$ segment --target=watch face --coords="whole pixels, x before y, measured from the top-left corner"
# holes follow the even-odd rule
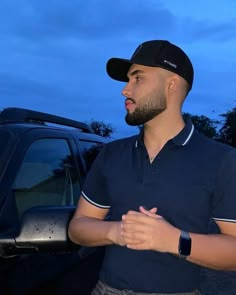
[[[181,237],[179,243],[179,254],[186,256],[190,255],[191,249],[191,240],[190,238],[188,239]]]

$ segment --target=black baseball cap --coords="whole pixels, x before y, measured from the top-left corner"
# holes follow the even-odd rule
[[[108,75],[112,78],[119,81],[128,82],[127,74],[129,69],[132,64],[136,64],[153,67],[160,67],[175,73],[182,77],[186,80],[189,85],[189,91],[192,87],[194,74],[193,66],[188,56],[182,49],[166,40],[153,40],[151,41],[147,41],[143,43],[138,46],[130,59],[114,58],[109,59],[106,67]]]

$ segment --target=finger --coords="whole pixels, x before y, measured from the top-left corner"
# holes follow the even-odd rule
[[[138,215],[141,213],[138,211],[129,210],[126,215]]]
[[[129,231],[127,230],[131,231],[135,231],[135,225],[136,223],[127,221],[123,221],[121,225],[121,231]]]
[[[143,215],[141,212],[138,212],[130,211],[126,214],[122,215],[122,221],[126,221],[125,222],[129,221],[133,221],[133,222],[137,221],[144,216]]]
[[[139,213],[139,215],[132,214],[128,215],[129,214],[123,215],[122,216],[122,223],[133,223],[137,222],[138,219],[139,221],[139,217],[137,216],[141,215],[140,216],[144,214]]]
[[[128,248],[134,250],[149,250],[147,246],[143,243],[130,243],[125,246]]]
[[[155,218],[163,218],[162,216],[157,214],[151,211],[155,211],[155,208],[156,210],[157,212],[157,208],[156,208],[155,207],[150,210],[147,210],[142,207],[144,206],[140,206],[140,208],[139,208],[141,213],[145,214],[147,216]]]
[[[157,208],[155,207],[153,207],[153,208],[149,210],[146,208],[144,207],[146,206],[140,206],[139,208],[140,212],[145,213],[143,214],[149,215],[149,213],[151,213],[155,214],[157,212]]]
[[[153,218],[158,219],[163,217],[159,215],[146,210],[147,211],[143,211],[138,214],[127,214],[122,216],[122,220],[124,223],[131,222],[142,223],[146,224],[152,222],[153,220]],[[144,208],[143,210],[145,210]]]
[[[126,246],[127,248],[135,250],[150,250],[150,248],[146,242],[144,241],[140,241],[139,243],[135,242],[137,243],[132,243],[131,241],[127,243]]]
[[[127,244],[131,244],[144,243],[146,239],[145,238],[143,234],[136,233],[132,232],[122,232],[122,238],[125,242]]]
[[[133,244],[137,244],[143,242],[143,239],[140,239],[137,234],[133,233],[133,232],[131,233],[123,231],[122,233],[121,231],[121,234],[122,238],[125,243],[125,244],[129,244],[129,243]]]
[[[147,231],[148,227],[146,224],[139,223],[141,224],[133,223],[125,223],[123,224],[122,225],[121,229],[123,232],[132,233],[145,233]]]
[[[155,207],[150,210],[149,211],[155,214],[157,212],[157,208]]]
[[[146,219],[150,218],[150,217],[142,213],[139,214],[141,215],[126,215],[123,219],[122,217],[122,222],[125,224],[129,224],[127,223],[134,224],[143,223],[147,222]]]
[[[155,207],[149,210],[146,209],[142,206],[139,207],[140,212],[148,216],[154,217],[152,216],[155,215],[155,214],[157,210]]]

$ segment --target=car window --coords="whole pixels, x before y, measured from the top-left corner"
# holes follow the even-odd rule
[[[91,167],[92,164],[99,152],[102,148],[104,145],[104,143],[88,141],[84,140],[80,140],[80,148],[83,160],[84,160],[86,168],[86,171],[88,171]]]
[[[15,195],[17,207],[20,217],[24,211],[32,207],[37,206],[58,205],[56,206],[69,205],[74,205],[75,201],[78,197],[78,193],[75,188],[80,185],[77,177],[74,163],[70,149],[67,141],[63,139],[41,139],[32,143],[25,156],[18,174],[14,182],[13,188]]]

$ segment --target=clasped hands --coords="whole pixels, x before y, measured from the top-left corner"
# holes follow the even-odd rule
[[[172,253],[176,251],[176,238],[179,234],[179,230],[173,226],[168,222],[161,216],[157,214],[157,208],[153,208],[147,211],[143,206],[139,206],[139,211],[129,211],[122,216],[122,220],[119,224],[119,245],[125,246],[128,248],[136,250],[153,250],[163,252],[172,252]]]

